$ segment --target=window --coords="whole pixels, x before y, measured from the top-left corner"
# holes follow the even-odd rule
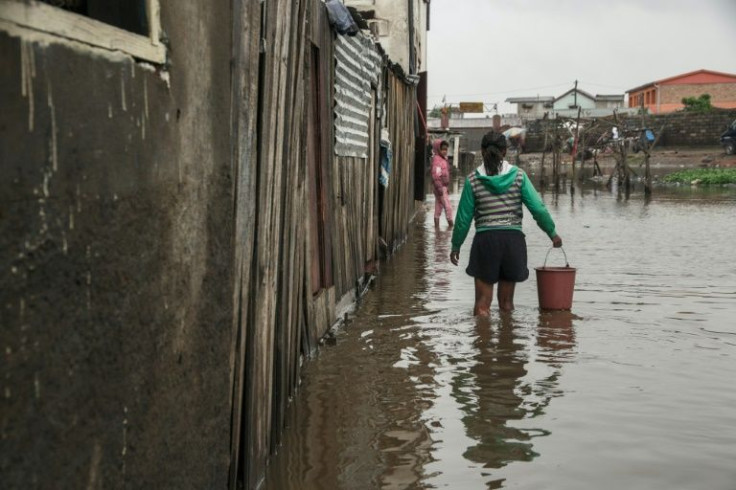
[[[0,0],[0,21],[9,22],[11,26],[45,34],[60,41],[69,40],[100,48],[127,53],[133,57],[157,63],[164,63],[166,59],[166,49],[160,41],[160,25],[159,0],[43,0],[31,3],[17,0]]]

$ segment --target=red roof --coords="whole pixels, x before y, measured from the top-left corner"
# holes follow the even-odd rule
[[[701,69],[652,82],[634,88],[627,91],[628,94],[654,85],[696,84],[717,83],[736,83],[736,74],[723,73],[710,70]]]

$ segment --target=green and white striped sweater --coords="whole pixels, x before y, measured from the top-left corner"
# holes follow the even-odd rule
[[[541,229],[552,239],[556,234],[554,222],[536,190],[524,171],[504,161],[499,175],[488,176],[483,165],[466,178],[456,216],[452,239],[452,251],[459,251],[469,231],[471,223],[475,220],[476,232],[503,229],[516,229],[521,230],[523,213],[522,204],[526,206]]]

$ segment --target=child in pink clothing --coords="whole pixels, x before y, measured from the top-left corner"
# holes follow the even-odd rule
[[[445,140],[438,139],[433,142],[433,156],[430,169],[433,183],[433,189],[436,200],[435,205],[434,222],[436,227],[438,227],[443,208],[450,228],[453,226],[452,211],[448,191],[448,187],[450,180],[449,164],[447,160],[447,156],[449,145]]]

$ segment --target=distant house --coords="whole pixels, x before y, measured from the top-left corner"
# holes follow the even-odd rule
[[[522,120],[530,120],[542,118],[546,112],[552,117],[556,116],[565,117],[575,117],[580,107],[582,117],[600,117],[612,114],[614,110],[621,112],[627,112],[625,104],[625,95],[593,95],[580,89],[572,88],[558,97],[544,96],[507,98],[506,102],[517,104],[517,113]]]
[[[459,119],[453,118],[449,120],[449,125],[446,130],[455,134],[459,134],[461,137],[459,141],[459,151],[479,151],[483,135],[492,129],[499,130],[513,126],[523,126],[523,121],[517,114],[504,114],[491,117],[479,118],[465,118]],[[427,126],[430,132],[436,133],[442,129],[442,122],[440,118],[430,118],[427,121]],[[455,147],[451,146],[451,150]]]
[[[553,107],[554,111],[557,112],[572,110],[576,113],[578,108],[585,109],[595,109],[596,105],[596,100],[594,96],[580,89],[573,88],[558,97],[554,100]]]
[[[637,108],[643,105],[652,113],[666,113],[675,111],[683,108],[682,99],[686,97],[696,97],[708,93],[711,97],[711,102],[714,107],[731,109],[736,107],[736,74],[723,73],[702,69],[695,71],[648,83],[629,90],[629,107]]]
[[[617,95],[602,95],[598,94],[600,95],[596,95],[595,102],[595,107],[598,109],[618,109],[626,107],[625,104],[625,94]]]
[[[555,98],[550,96],[537,96],[535,97],[517,97],[505,99],[509,103],[517,104],[517,113],[522,119],[526,120],[535,119],[543,117],[544,113],[552,110]]]

